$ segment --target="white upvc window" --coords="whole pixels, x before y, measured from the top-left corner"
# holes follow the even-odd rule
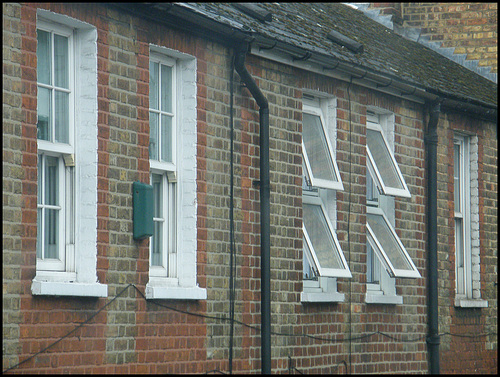
[[[192,237],[196,228],[196,60],[190,56],[170,49],[150,45],[149,113],[150,137],[149,145],[150,181],[153,187],[154,207],[153,221],[154,225],[153,235],[150,239],[149,280],[146,286],[146,297],[150,299],[206,299],[206,289],[199,288],[196,283],[196,237]]]
[[[369,113],[367,116],[367,166],[370,173],[381,193],[384,195],[396,196],[410,198],[411,196],[393,153],[385,136],[377,116]]]
[[[352,278],[349,267],[337,238],[335,226],[336,220],[336,190],[343,190],[342,182],[336,162],[335,154],[336,126],[336,100],[316,94],[313,95],[304,94],[303,105],[302,147],[303,155],[303,291],[301,295],[301,302],[335,302],[344,300],[344,295],[337,292],[337,278]]]
[[[366,302],[382,304],[402,304],[402,297],[396,295],[395,282],[395,277],[408,278],[417,278],[421,276],[397,234],[394,228],[395,217],[394,196],[411,197],[392,152],[394,143],[393,138],[387,137],[394,134],[394,115],[369,113],[367,117],[367,198],[367,285]]]
[[[337,190],[344,190],[338,169],[333,148],[331,144],[325,121],[321,108],[303,103],[302,149],[304,162],[310,182],[313,187]]]
[[[303,197],[303,221],[304,249],[306,256],[304,265],[310,270],[309,275],[313,275],[331,277],[352,277],[346,261],[337,238],[336,233],[329,219],[324,206],[320,197],[306,194]],[[305,278],[309,274],[305,272]]]
[[[32,284],[32,293],[36,295],[87,296],[107,297],[107,286],[97,282],[96,270],[97,256],[97,32],[94,27],[66,16],[39,9],[37,13],[37,120],[38,174],[36,274]]]
[[[455,305],[463,307],[487,307],[487,301],[480,299],[480,276],[479,219],[478,184],[477,138],[460,134],[456,134],[453,141],[454,151],[454,167],[453,171],[454,191],[455,251],[455,278],[456,292]]]
[[[37,25],[37,71],[38,93],[37,109],[38,117],[37,127],[38,149],[38,194],[37,271],[47,271],[74,272],[74,236],[73,232],[74,216],[72,183],[74,152],[74,94],[73,29],[60,25],[39,21]],[[66,167],[64,161],[70,161]]]

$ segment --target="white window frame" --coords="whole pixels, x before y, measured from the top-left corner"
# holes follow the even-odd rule
[[[322,267],[315,252],[306,227],[303,221],[303,230],[304,240],[311,253],[312,261],[316,270],[320,276],[339,278],[339,277],[352,278],[349,268],[337,238],[335,230],[331,223],[323,202],[318,196],[303,194],[303,204],[313,205],[320,207],[330,233],[325,236],[331,238],[336,248],[335,252],[338,256],[344,268],[336,269]]]
[[[97,93],[97,31],[95,27],[72,18],[45,10],[37,9],[37,29],[59,32],[63,30],[71,34],[73,40],[70,47],[70,76],[72,98],[70,102],[70,113],[69,144],[59,143],[37,139],[38,153],[59,157],[59,171],[66,171],[60,176],[62,200],[61,205],[65,206],[66,229],[62,233],[70,242],[66,247],[64,270],[56,271],[42,260],[37,260],[35,277],[32,282],[31,290],[33,295],[107,297],[107,285],[98,283],[96,270],[97,264]],[[64,194],[71,187],[72,195]]]
[[[412,197],[407,187],[406,183],[390,146],[384,134],[384,131],[381,126],[377,115],[367,114],[367,119],[366,126],[368,130],[376,131],[380,133],[384,142],[386,149],[385,149],[394,170],[403,188],[391,187],[384,182],[384,178],[377,166],[377,163],[372,154],[368,145],[368,136],[367,139],[367,143],[366,147],[367,153],[367,166],[370,173],[381,193],[385,195],[396,196],[408,198]]]
[[[454,195],[455,269],[455,307],[487,307],[489,303],[485,300],[481,300],[480,291],[480,277],[479,218],[477,148],[478,137],[455,133],[453,140],[453,150],[455,159],[455,146],[459,147],[458,211],[456,209],[455,191]],[[461,244],[464,264],[463,268],[458,267],[458,244]],[[456,225],[459,218],[462,224],[462,231],[459,235]],[[457,190],[456,178],[454,168],[454,191]]]
[[[311,186],[321,188],[337,190],[343,190],[343,186],[336,161],[334,150],[331,144],[326,122],[321,108],[313,106],[304,101],[303,106],[303,112],[311,115],[319,117],[322,126],[323,136],[326,143],[329,162],[331,163],[335,177],[335,181],[331,181],[315,177],[314,176],[309,159],[307,155],[307,150],[302,139],[302,150],[304,163],[307,170],[308,176],[311,182]]]
[[[384,191],[380,181],[382,180],[379,175],[379,182],[375,175],[378,170],[367,145],[367,195],[371,189],[374,200],[367,197],[367,214],[382,214],[393,235],[404,252],[408,255],[404,246],[394,230],[395,215],[394,194],[405,197],[410,195],[393,154],[394,144],[394,114],[387,113],[383,110],[370,108],[367,117],[367,128],[375,130],[381,133],[388,152],[403,183],[405,190],[390,191]],[[403,297],[396,294],[395,278],[391,277],[386,269],[387,262],[383,259],[385,254],[380,252],[381,247],[379,243],[374,241],[373,232],[367,222],[367,269],[370,268],[368,258],[369,246],[372,250],[373,256],[373,262],[377,263],[380,267],[378,270],[378,283],[371,283],[367,282],[366,289],[365,302],[369,304],[403,304]],[[420,277],[419,271],[415,268],[416,273]],[[411,265],[414,266],[413,261],[409,258]],[[368,187],[371,181],[372,186]]]
[[[336,162],[335,151],[337,126],[336,117],[336,99],[319,92],[304,92],[303,99],[303,111],[320,116],[322,126],[330,156],[338,182],[326,181],[327,188],[322,187],[324,182],[318,184],[317,180],[311,179],[311,169],[306,157],[304,144],[302,141],[303,159],[303,172],[304,176],[303,183],[303,202],[320,205],[330,230],[330,234],[347,269],[339,273],[345,277],[352,277],[336,235],[336,190],[343,190],[343,185]],[[337,291],[337,277],[322,276],[319,268],[315,266],[319,265],[317,258],[307,254],[306,245],[307,247],[306,231],[303,224],[304,243],[303,254],[303,261],[309,260],[319,274],[313,279],[303,279],[303,290],[301,294],[301,302],[341,302],[345,301],[345,295]]]
[[[174,66],[172,83],[174,95],[173,105],[172,162],[160,161],[161,155],[159,150],[158,160],[150,159],[150,173],[162,175],[164,198],[168,197],[169,191],[175,190],[175,205],[167,205],[168,211],[175,207],[174,212],[169,212],[168,217],[173,220],[164,222],[164,231],[169,234],[170,241],[175,245],[174,252],[163,253],[163,267],[152,266],[150,257],[149,279],[146,288],[146,299],[157,299],[199,300],[207,297],[206,289],[198,287],[196,264],[197,243],[195,236],[197,227],[196,216],[196,154],[197,130],[196,95],[196,60],[193,56],[161,46],[150,45],[150,60]],[[175,221],[175,229],[171,228]],[[151,252],[151,238],[150,240],[150,256]],[[162,246],[168,248],[168,243]]]
[[[399,247],[400,254],[407,262],[410,266],[412,270],[404,270],[395,268],[383,247],[379,241],[376,234],[367,221],[367,233],[368,241],[385,268],[391,277],[408,278],[420,278],[421,276],[394,229],[384,212],[379,208],[367,206],[367,215],[374,215],[381,216],[388,228],[394,240]]]

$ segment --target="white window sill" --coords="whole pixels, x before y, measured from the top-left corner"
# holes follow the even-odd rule
[[[310,302],[344,302],[345,298],[345,295],[337,292],[301,292],[301,303]]]
[[[175,286],[177,287],[157,286],[152,285],[151,286],[149,282],[146,286],[146,299],[161,299],[184,300],[205,300],[207,297],[207,292],[205,288],[195,287],[183,287]]]
[[[477,299],[455,298],[455,302],[454,305],[455,307],[470,308],[484,308],[488,307],[488,302],[487,300]]]
[[[402,296],[392,295],[376,294],[372,293],[367,293],[365,297],[365,303],[370,304],[390,304],[395,305],[404,303],[403,302],[403,298]]]
[[[107,285],[98,283],[89,283],[67,282],[54,282],[33,280],[31,288],[33,295],[67,296],[90,297],[108,297],[108,292]]]

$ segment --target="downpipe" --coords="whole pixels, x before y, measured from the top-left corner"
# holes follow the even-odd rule
[[[439,347],[440,343],[438,317],[438,260],[437,255],[438,251],[437,232],[438,228],[437,215],[437,158],[438,140],[437,127],[441,110],[441,101],[431,103],[427,132],[425,136],[425,140],[427,159],[427,193],[428,201],[427,205],[428,209],[427,215],[428,253],[428,279],[427,283],[428,291],[428,335],[426,339],[428,351],[429,371],[432,374],[440,374]]]
[[[259,107],[260,125],[260,206],[261,232],[261,362],[262,374],[271,374],[271,337],[270,274],[270,184],[269,161],[269,107],[268,102],[245,67],[245,62],[246,50],[241,50],[236,52],[235,61],[234,66],[241,79],[256,101]]]

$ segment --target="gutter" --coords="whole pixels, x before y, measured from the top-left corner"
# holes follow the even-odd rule
[[[427,127],[427,132],[424,139],[427,157],[427,217],[428,251],[427,249],[428,271],[427,277],[428,299],[428,335],[426,339],[428,351],[429,371],[432,374],[439,374],[440,370],[439,351],[440,340],[439,336],[438,309],[438,260],[437,255],[438,249],[437,234],[438,230],[437,213],[437,159],[438,139],[437,128],[441,107],[441,102],[437,101],[429,105],[429,119]]]
[[[245,62],[246,50],[241,50],[236,53],[234,65],[237,72],[256,101],[259,107],[260,123],[260,193],[261,245],[261,362],[262,374],[271,374],[271,336],[270,279],[270,184],[269,161],[269,107],[268,102],[245,67]]]

